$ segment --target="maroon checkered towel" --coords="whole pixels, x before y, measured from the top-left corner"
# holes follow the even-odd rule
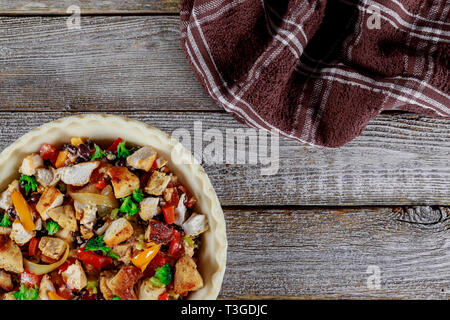
[[[449,0],[285,0],[183,0],[181,14],[182,46],[195,73],[209,95],[222,107],[241,121],[253,127],[274,130],[281,135],[316,145],[339,147],[358,136],[370,120],[384,110],[403,110],[435,117],[450,118],[449,80],[450,4]]]

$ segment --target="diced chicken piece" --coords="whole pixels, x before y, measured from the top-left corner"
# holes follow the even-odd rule
[[[127,168],[123,167],[116,166],[109,169],[108,174],[111,178],[111,180],[114,190],[115,196],[117,199],[126,197],[132,194],[136,190],[140,187],[140,182],[139,178],[128,170]]]
[[[14,241],[9,240],[0,247],[0,268],[1,268],[9,272],[20,273],[24,271],[23,264],[23,259],[22,254],[20,249]]]
[[[92,161],[78,164],[71,167],[64,167],[60,168],[56,171],[60,178],[65,184],[73,186],[83,186],[89,182],[91,176],[93,171],[100,165],[100,161]]]
[[[68,230],[74,232],[78,230],[78,227],[77,222],[75,216],[75,212],[72,206],[73,205],[64,205],[66,206],[62,206],[54,208],[53,208],[47,211],[48,216],[55,221],[63,228]]]
[[[145,198],[140,204],[140,209],[139,214],[142,220],[148,221],[161,212],[161,210],[158,205],[159,203],[159,198],[148,197],[150,198]]]
[[[41,300],[50,300],[48,296],[48,292],[56,292],[55,288],[52,282],[51,281],[50,276],[46,274],[43,277],[40,284],[39,291],[38,299]]]
[[[58,238],[45,236],[40,239],[38,247],[43,252],[41,253],[47,257],[57,260],[59,260],[65,251],[67,247],[67,243],[62,240]]]
[[[132,252],[134,245],[134,244],[130,242],[125,242],[127,243],[117,245],[113,247],[112,246],[112,251],[114,254],[118,256],[118,260],[128,265],[131,263],[132,256]]]
[[[74,242],[74,238],[71,231],[67,229],[61,228],[60,228],[57,233],[54,234],[54,236],[65,241],[66,243],[71,244]]]
[[[2,270],[0,270],[0,288],[5,289],[3,290],[9,291],[13,289],[13,285],[10,274],[9,274]]]
[[[95,231],[96,234],[99,235],[103,235],[106,231],[109,226],[110,226],[111,222],[112,221],[107,220],[103,225],[96,230]]]
[[[36,174],[35,176],[38,183],[45,187],[54,186],[60,180],[56,179],[55,178],[54,171],[53,167],[51,170],[49,169],[40,168],[36,170]]]
[[[147,186],[145,189],[146,193],[157,196],[161,196],[169,183],[171,179],[171,175],[167,175],[164,173],[158,171],[154,171],[151,177],[148,182]]]
[[[77,259],[74,264],[72,264],[68,267],[66,271],[62,272],[62,275],[63,279],[69,288],[69,289],[73,290],[80,291],[87,285],[87,278],[85,272],[80,263]]]
[[[146,279],[140,284],[138,294],[139,300],[158,300],[159,296],[165,292],[166,291],[166,287],[165,286],[159,287],[154,287],[149,280],[150,279]]]
[[[149,171],[151,168],[157,156],[157,152],[150,147],[148,146],[144,146],[138,150],[128,157],[127,158],[127,165],[139,170]]]
[[[14,180],[8,187],[7,190],[2,193],[0,197],[0,208],[4,210],[6,210],[11,207],[13,207],[13,203],[11,197],[12,193],[19,190],[19,182],[18,180]]]
[[[5,293],[2,297],[2,300],[18,300],[15,297],[13,292],[9,292]]]
[[[38,211],[41,216],[43,220],[47,220],[49,218],[47,214],[47,211],[51,209],[56,207],[61,206],[64,200],[64,194],[62,194],[59,190],[54,187],[52,187],[45,189],[45,190],[36,206],[36,210]]]
[[[84,239],[91,239],[94,235],[93,228],[96,222],[97,206],[88,204],[85,204],[78,201],[74,201],[74,205],[76,213],[76,217],[80,222],[80,231]]]
[[[107,246],[112,247],[119,244],[119,243],[123,242],[132,237],[134,230],[131,224],[127,219],[123,218],[119,218],[111,223],[111,224],[106,231],[104,235],[104,241]]]
[[[31,176],[36,174],[36,169],[43,167],[44,163],[42,158],[37,154],[31,154],[24,159],[21,166],[19,170],[19,172],[25,175]]]
[[[183,223],[182,227],[185,232],[186,236],[196,236],[208,230],[209,228],[206,216],[201,214],[193,213],[191,217]]]
[[[112,291],[113,294],[125,300],[137,300],[137,296],[134,290],[134,286],[137,282],[142,276],[142,272],[137,268],[132,266],[127,266],[129,267],[124,267],[110,280],[107,283],[108,288]]]
[[[183,193],[179,200],[177,207],[174,211],[175,217],[175,222],[173,222],[177,225],[182,226],[186,219],[186,215],[187,209],[184,204],[185,199],[186,195],[184,194]]]
[[[197,269],[197,265],[191,257],[187,256],[183,256],[182,258],[178,260],[175,267],[174,284],[175,293],[180,294],[191,291],[195,291],[203,287],[203,280],[200,274]]]
[[[0,235],[5,235],[9,236],[11,234],[12,228],[10,227],[0,227]]]
[[[106,300],[112,300],[114,296],[113,292],[111,290],[108,286],[108,282],[114,277],[114,273],[110,271],[103,271],[100,275],[99,287],[101,292]]]
[[[22,246],[29,242],[34,236],[35,238],[36,232],[34,232],[36,231],[28,232],[18,220],[15,220],[12,225],[12,230],[10,235],[11,239],[15,241],[19,246]]]

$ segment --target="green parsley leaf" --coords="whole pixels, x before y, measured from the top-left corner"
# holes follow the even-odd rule
[[[138,206],[129,198],[131,197],[127,197],[122,199],[122,204],[120,208],[120,211],[125,213],[129,216],[133,216],[140,211],[139,210]]]
[[[38,289],[36,285],[35,288],[29,288],[22,283],[19,290],[13,293],[14,297],[18,300],[37,300],[38,296]]]
[[[94,145],[95,149],[95,152],[93,156],[92,155],[91,160],[94,160],[104,158],[102,157],[106,156],[105,152],[96,144]]]
[[[140,189],[138,189],[134,191],[132,195],[133,200],[139,203],[139,202],[143,201],[144,197],[144,194],[142,190]]]
[[[34,192],[37,191],[38,184],[34,176],[22,175],[20,179],[19,180],[23,185],[25,191],[27,195],[31,192],[30,191]]]
[[[3,227],[10,227],[12,224],[12,222],[10,221],[8,216],[6,212],[3,216],[2,220],[0,222],[0,226]]]
[[[57,222],[53,221],[48,221],[46,225],[46,229],[48,233],[48,235],[53,235],[58,232],[59,228],[59,226]]]
[[[103,237],[103,235],[90,239],[88,242],[85,247],[85,250],[94,251],[102,251],[105,255],[113,258],[118,259],[118,256],[111,252],[111,248],[107,247],[104,242]]]
[[[154,277],[161,281],[162,284],[167,285],[172,281],[172,277],[171,268],[169,264],[165,264],[164,266],[156,269]]]
[[[111,299],[114,300],[123,300],[123,299],[117,296],[115,296]]]
[[[124,141],[120,143],[119,144],[117,147],[117,157],[120,158],[124,158],[124,159],[131,155],[130,151],[126,148],[126,141]]]

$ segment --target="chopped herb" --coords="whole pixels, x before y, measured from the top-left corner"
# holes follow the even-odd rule
[[[95,149],[95,152],[93,156],[92,155],[91,160],[94,160],[104,158],[102,157],[106,156],[106,154],[97,144],[94,145]]]
[[[48,233],[48,235],[53,235],[58,232],[59,228],[59,226],[57,222],[53,221],[48,221],[46,225],[46,229]]]
[[[114,300],[123,300],[123,299],[117,296],[115,296],[111,299]]]
[[[27,195],[31,192],[30,191],[34,192],[37,191],[38,185],[37,181],[36,181],[35,177],[26,175],[22,175],[20,179],[19,178],[19,182],[21,182],[25,191]]]
[[[156,269],[154,277],[161,281],[164,285],[168,285],[172,280],[172,277],[171,268],[169,264],[165,264],[164,266]]]
[[[123,201],[123,202],[120,208],[120,211],[125,213],[129,216],[133,216],[140,211],[139,210],[138,206],[129,198],[131,197],[127,197],[121,200]]]
[[[119,210],[120,209],[116,208],[112,210],[110,214],[111,219],[115,220],[119,218]]]
[[[12,222],[10,221],[8,216],[6,212],[3,216],[2,220],[0,222],[0,226],[3,227],[10,227],[12,224]]]
[[[134,200],[139,203],[139,202],[143,201],[144,197],[144,194],[142,190],[140,189],[138,189],[134,191],[132,195],[133,200]]]
[[[114,258],[118,258],[119,257],[112,252],[111,253],[111,248],[107,247],[104,242],[103,237],[104,236],[98,236],[98,237],[90,239],[86,245],[84,250],[95,251],[101,251],[107,256]]]
[[[120,158],[124,158],[124,159],[130,156],[130,152],[126,147],[126,141],[122,141],[124,142],[119,143],[117,147],[117,157]]]
[[[35,288],[29,288],[22,283],[19,290],[13,293],[14,297],[18,300],[37,300],[38,296],[38,289],[36,285],[35,284]]]

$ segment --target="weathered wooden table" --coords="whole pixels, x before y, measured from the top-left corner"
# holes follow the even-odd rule
[[[276,176],[260,176],[258,165],[204,165],[223,205],[226,217],[229,243],[228,265],[220,298],[448,298],[450,294],[450,233],[448,229],[450,196],[450,121],[437,120],[405,113],[385,113],[373,120],[363,135],[339,150],[317,148],[280,138],[280,169]],[[79,1],[71,0],[49,1],[2,0],[0,7],[0,150],[4,148],[27,131],[48,121],[76,113],[103,112],[125,115],[159,127],[169,133],[180,126],[193,131],[194,120],[202,120],[204,129],[244,128],[210,100],[197,82],[185,59],[179,43],[178,0]],[[67,9],[70,5],[77,5],[82,9],[81,30],[67,30]],[[380,286],[373,281],[379,274]]]

